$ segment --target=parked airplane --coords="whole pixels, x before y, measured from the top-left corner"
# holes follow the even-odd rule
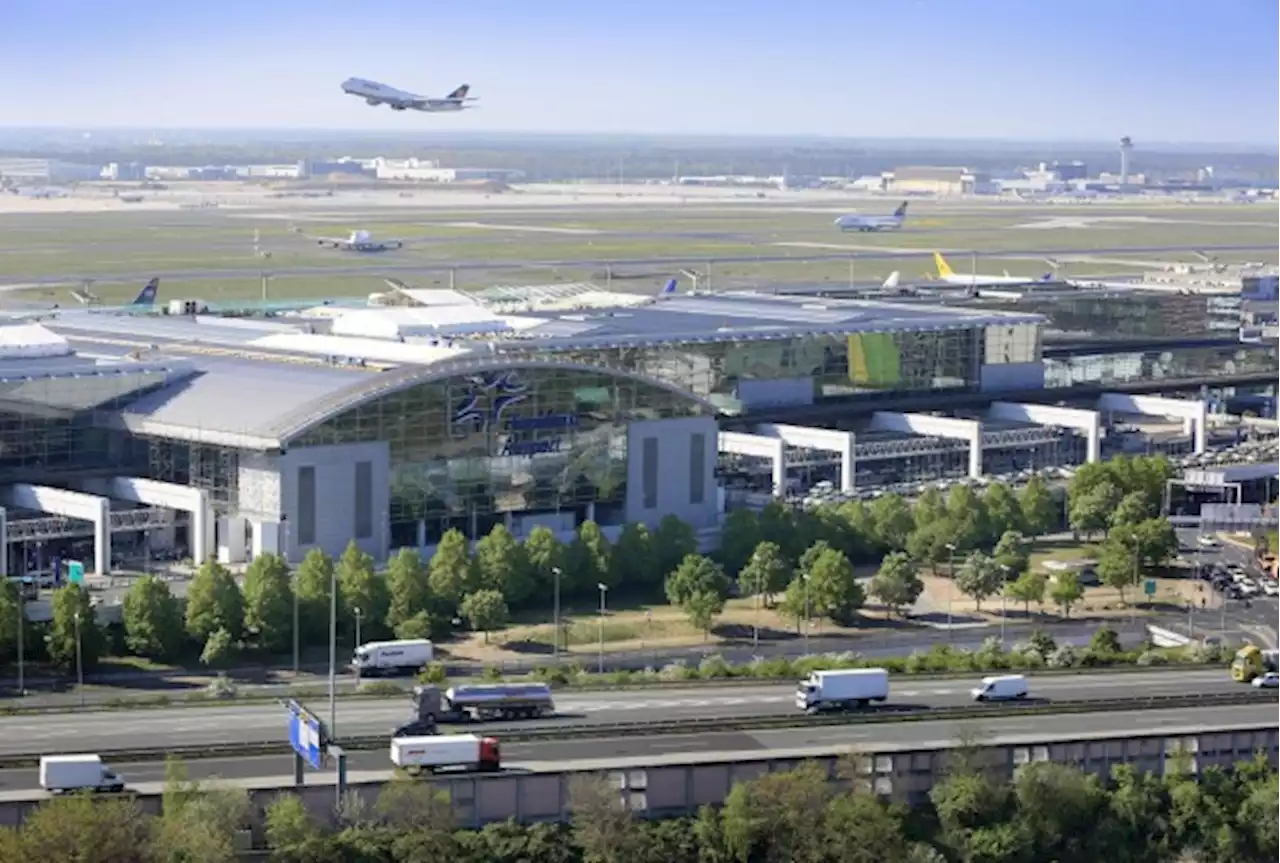
[[[938,280],[948,284],[975,286],[1027,284],[1053,281],[1054,275],[1052,271],[1046,273],[1039,278],[1014,277],[1006,270],[1002,276],[979,274],[956,274],[940,253],[935,252],[934,257]]]
[[[903,226],[909,202],[905,201],[891,215],[887,216],[849,214],[837,218],[834,223],[843,231],[873,232],[883,230],[897,230]]]
[[[464,84],[444,97],[428,97],[404,91],[376,82],[359,78],[349,78],[340,85],[345,93],[362,98],[370,105],[376,106],[386,104],[394,111],[402,111],[409,109],[426,112],[448,112],[459,111],[469,107],[466,103],[477,101],[474,97],[467,97],[471,86]]]
[[[347,251],[364,252],[378,252],[401,249],[405,245],[404,241],[396,239],[380,240],[374,240],[372,234],[366,230],[354,230],[345,238],[323,237],[315,237],[305,234],[301,229],[294,226],[289,226],[292,231],[316,242],[319,246]]]
[[[148,281],[132,302],[123,306],[113,307],[104,307],[100,306],[101,299],[91,290],[91,283],[86,281],[79,289],[72,289],[71,293],[74,298],[83,305],[96,307],[97,311],[109,308],[132,309],[153,307],[158,295],[159,278],[155,277]]]

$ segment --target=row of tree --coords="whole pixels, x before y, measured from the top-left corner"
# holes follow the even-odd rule
[[[1067,766],[1044,762],[1022,766],[1010,781],[990,767],[983,750],[961,746],[943,778],[916,809],[886,802],[863,788],[853,764],[839,766],[837,784],[815,762],[734,785],[721,809],[703,807],[694,818],[640,821],[622,803],[616,784],[583,776],[569,784],[571,823],[522,825],[505,821],[474,831],[456,830],[450,801],[428,783],[397,779],[385,786],[373,807],[350,795],[324,824],[311,816],[295,794],[281,793],[259,816],[242,789],[203,788],[186,781],[180,764],[170,763],[162,816],[145,815],[134,802],[63,798],[41,804],[20,828],[0,828],[0,860],[17,863],[79,860],[95,863],[154,863],[177,860],[228,863],[253,846],[270,849],[265,859],[282,863],[740,863],[1093,863],[1104,860],[1145,863],[1185,860],[1206,863],[1263,863],[1277,858],[1277,776],[1263,758],[1229,770],[1208,768],[1195,777],[1180,758],[1162,778],[1117,765],[1105,781]]]

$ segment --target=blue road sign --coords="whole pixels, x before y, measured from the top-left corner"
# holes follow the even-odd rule
[[[311,714],[301,705],[294,701],[290,701],[288,706],[289,710],[289,740],[294,751],[312,768],[319,769],[322,765],[324,745],[321,721]]]
[[[67,561],[68,581],[74,584],[82,584],[84,577],[84,566],[82,562],[78,561]]]

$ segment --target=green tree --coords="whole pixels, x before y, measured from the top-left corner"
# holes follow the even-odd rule
[[[567,564],[563,573],[562,590],[567,593],[586,596],[596,593],[598,583],[603,583],[611,567],[612,548],[597,523],[589,520],[579,525],[576,535],[566,552]]]
[[[1061,508],[1046,483],[1039,475],[1031,478],[1022,491],[1019,502],[1022,513],[1023,524],[1026,534],[1032,537],[1038,537],[1052,532],[1058,527]]]
[[[745,567],[740,571],[739,582],[743,591],[750,595],[761,595],[766,605],[772,604],[772,596],[784,590],[791,572],[781,550],[775,543],[763,541],[757,545]]]
[[[1149,510],[1146,498],[1141,492],[1130,492],[1121,499],[1115,510],[1110,513],[1109,523],[1110,529],[1135,525],[1151,517],[1153,513]]]
[[[990,485],[983,496],[982,501],[988,517],[990,536],[997,538],[1008,532],[1025,533],[1026,524],[1020,502],[1008,485],[1001,482],[995,482]]]
[[[268,844],[276,853],[290,854],[321,835],[319,825],[311,816],[298,794],[284,792],[278,794],[265,806],[264,819],[265,832]]]
[[[799,559],[794,574],[798,576],[807,576],[811,574],[814,565],[821,555],[830,550],[831,546],[824,540],[819,540],[807,547]]]
[[[832,793],[825,771],[812,762],[805,762],[793,769],[765,775],[750,782],[735,783],[726,798],[721,814],[725,844],[734,860],[756,863],[821,863],[824,859],[825,834],[824,826],[827,809]]]
[[[428,582],[430,593],[452,607],[456,607],[463,597],[474,585],[473,564],[468,543],[462,532],[456,529],[449,529],[442,536],[428,564]]]
[[[1029,606],[1033,601],[1038,605],[1043,604],[1047,583],[1047,577],[1041,572],[1026,570],[1015,580],[1004,585],[1004,595],[1016,601],[1024,603],[1024,608],[1028,618],[1030,614]]]
[[[960,591],[975,601],[976,608],[980,611],[982,601],[1000,591],[1005,583],[1005,574],[1000,565],[993,557],[977,552],[969,554],[957,572],[955,582]]]
[[[916,563],[904,553],[898,552],[888,555],[884,558],[879,569],[870,584],[870,593],[880,601],[889,611],[891,615],[900,614],[900,610],[913,605],[923,591],[924,587],[919,575]]]
[[[1079,581],[1078,574],[1072,571],[1065,571],[1055,574],[1050,586],[1050,599],[1061,609],[1064,618],[1069,617],[1071,608],[1080,601],[1084,594],[1083,588]]]
[[[411,548],[401,548],[389,562],[387,575],[388,599],[387,624],[395,631],[407,621],[419,614],[430,610],[431,596],[426,569],[418,551]]]
[[[1103,583],[1117,590],[1122,602],[1126,601],[1126,590],[1137,585],[1141,577],[1140,560],[1132,543],[1125,541],[1130,529],[1123,528],[1113,533],[1103,545],[1100,552],[1097,567],[1098,576]]]
[[[739,508],[730,510],[725,518],[718,556],[727,573],[737,574],[745,567],[762,539],[758,516],[753,510]]]
[[[939,574],[939,566],[944,562],[949,562],[953,555],[955,526],[944,510],[936,519],[920,523],[908,538],[906,551],[915,560],[928,565],[935,576]]]
[[[1085,493],[1069,498],[1069,519],[1072,530],[1088,535],[1099,532],[1106,532],[1109,526],[1111,516],[1120,503],[1123,492],[1110,482],[1102,482],[1091,488]]]
[[[1164,785],[1158,777],[1131,764],[1122,764],[1111,767],[1111,791],[1108,798],[1108,812],[1103,828],[1112,844],[1119,852],[1108,857],[1122,863],[1161,863],[1176,857],[1171,846],[1167,814],[1169,803]]]
[[[0,580],[0,664],[5,663],[16,657],[17,649],[20,604],[18,590],[14,581],[7,579]]]
[[[967,485],[961,484],[953,487],[947,497],[947,511],[948,521],[953,527],[952,541],[962,552],[983,548],[990,548],[996,537],[992,536],[991,523],[984,498],[980,497],[974,489]]]
[[[947,503],[941,491],[930,485],[916,500],[912,512],[916,529],[928,524],[944,520],[947,516]]]
[[[329,643],[330,593],[335,572],[333,559],[320,548],[311,548],[298,567],[294,579],[294,587],[297,593],[301,642],[310,644]]]
[[[710,590],[699,590],[685,598],[681,606],[692,625],[704,633],[704,639],[709,636],[716,617],[722,613],[726,603],[726,597],[718,592]]]
[[[1151,518],[1138,523],[1132,527],[1132,534],[1125,539],[1132,542],[1136,548],[1140,563],[1144,567],[1150,569],[1164,566],[1177,555],[1179,545],[1175,530],[1167,518]]]
[[[65,671],[75,670],[77,661],[77,631],[79,634],[80,662],[85,670],[94,668],[106,649],[106,637],[98,625],[89,592],[79,584],[68,584],[52,592],[52,618],[48,643],[49,658],[56,666]]]
[[[181,651],[184,637],[184,628],[182,614],[178,601],[172,596],[168,584],[156,576],[148,575],[137,580],[130,588],[123,602],[123,619],[126,644],[131,653],[160,660],[171,660]]]
[[[386,580],[374,572],[374,562],[371,555],[365,552],[352,539],[337,564],[337,571],[339,594],[339,620],[347,622],[354,628],[356,609],[360,610],[362,641],[376,640],[386,633],[386,622],[389,606],[389,592]]]
[[[225,629],[235,641],[239,639],[243,631],[244,615],[244,600],[239,586],[231,572],[215,560],[211,559],[201,565],[189,585],[187,594],[186,627],[189,635],[202,642],[219,629]]]
[[[826,856],[821,859],[835,863],[907,863],[911,860],[905,827],[899,816],[874,795],[863,792],[837,794],[828,802],[824,815],[823,833]]]
[[[284,559],[279,555],[267,553],[256,556],[246,570],[243,587],[245,628],[257,632],[257,640],[267,651],[278,652],[284,650],[292,643],[293,613],[293,594],[292,575]]]
[[[1030,830],[1033,838],[1034,860],[1074,861],[1085,863],[1106,859],[1108,849],[1105,839],[1105,832],[1098,829],[1107,814],[1107,793],[1094,776],[1087,775],[1074,767],[1048,762],[1039,762],[1021,766],[1014,777],[1013,790],[1019,821]]]
[[[488,643],[489,633],[498,629],[505,625],[509,614],[506,602],[501,593],[491,589],[484,589],[470,594],[463,599],[460,608],[461,615],[468,623],[472,630],[484,632],[484,643]]]
[[[879,559],[881,547],[876,531],[875,520],[869,508],[861,500],[853,500],[841,504],[838,511],[841,518],[848,527],[854,538],[853,546],[847,551],[851,560],[866,561]]]
[[[550,605],[554,588],[554,570],[558,568],[563,570],[566,564],[566,549],[550,528],[540,525],[531,530],[524,544],[526,556],[535,585],[535,596],[542,597],[541,605]]]
[[[13,863],[52,863],[66,861],[111,863],[144,859],[143,852],[149,849],[150,821],[133,799],[95,799],[90,795],[79,794],[59,797],[43,802],[26,817],[21,830],[22,845],[25,856]]]
[[[219,628],[209,635],[204,644],[200,658],[201,663],[211,668],[225,668],[230,664],[236,652],[236,644],[229,631],[223,628]]]
[[[1116,630],[1108,626],[1102,626],[1093,633],[1088,649],[1090,653],[1101,656],[1113,656],[1121,652],[1123,648],[1119,635]]]
[[[1005,531],[1000,537],[995,547],[993,555],[999,565],[1006,568],[1016,576],[1025,573],[1030,563],[1030,545],[1022,534],[1015,531]]]
[[[865,593],[855,578],[853,569],[845,555],[838,550],[827,547],[813,562],[809,572],[809,585],[812,607],[843,626],[851,624],[865,601]]]
[[[673,515],[665,515],[653,533],[652,547],[656,562],[656,567],[662,578],[674,571],[688,555],[697,553],[698,549],[695,533],[690,525]]]
[[[625,525],[611,554],[611,578],[605,583],[611,587],[620,585],[634,590],[647,587],[660,582],[666,573],[661,571],[655,555],[655,538],[644,524],[636,522]]]
[[[487,535],[476,543],[474,563],[477,588],[495,590],[502,594],[510,606],[517,607],[524,605],[532,594],[534,586],[524,548],[503,524],[496,524]]]
[[[680,564],[667,578],[665,584],[665,593],[670,603],[683,607],[690,598],[700,594],[710,594],[725,597],[728,591],[728,580],[720,566],[708,557],[694,553],[686,556]]]
[[[795,511],[781,501],[773,500],[762,509],[757,519],[759,540],[772,542],[779,546],[789,561],[796,561],[808,545],[798,528]]]
[[[916,526],[911,510],[901,496],[894,494],[887,494],[878,498],[872,503],[870,510],[875,523],[877,538],[882,546],[891,551],[900,551],[905,550],[908,538]]]
[[[969,861],[1033,861],[1030,852],[1031,836],[1008,835],[1006,831],[1015,812],[1015,803],[1008,787],[983,773],[965,770],[956,772],[934,785],[929,794],[937,815],[942,843],[953,851],[957,859]]]

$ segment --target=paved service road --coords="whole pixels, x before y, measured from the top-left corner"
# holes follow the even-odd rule
[[[159,748],[169,744],[181,746],[287,740],[285,713],[277,704],[239,705],[230,704],[117,712],[105,711],[0,717],[0,755]],[[711,685],[559,694],[555,701],[560,718],[518,725],[523,728],[559,724],[589,724],[796,713],[793,682],[781,683],[745,683],[740,686]],[[1055,700],[1102,699],[1239,690],[1225,669],[1044,675],[1031,681],[1031,697]],[[385,734],[411,717],[408,699],[339,700],[336,738]],[[897,677],[892,685],[890,704],[936,707],[969,703],[969,690],[982,675],[971,678],[936,680]],[[323,718],[328,717],[326,701],[316,699],[307,704]],[[486,724],[475,727],[496,732],[512,725]]]
[[[750,733],[737,732],[507,744],[502,751],[506,769],[549,771],[574,767],[603,768],[602,760],[633,759],[648,765],[676,762],[692,756],[702,759],[720,754],[789,750],[894,745],[926,748],[956,743],[962,726],[971,726],[978,742],[1042,741],[1048,738],[1089,734],[1146,732],[1178,734],[1222,728],[1274,725],[1276,704],[1028,717],[994,717],[978,722],[933,721],[878,725],[825,726]],[[191,779],[223,778],[261,787],[286,787],[292,785],[291,755],[193,760],[186,764]],[[348,757],[349,782],[383,781],[391,776],[386,750],[351,752]],[[150,793],[161,791],[165,766],[159,762],[113,764],[116,769],[135,790]],[[0,799],[20,799],[39,787],[36,769],[0,771]],[[308,771],[307,784],[333,784],[333,770]]]

